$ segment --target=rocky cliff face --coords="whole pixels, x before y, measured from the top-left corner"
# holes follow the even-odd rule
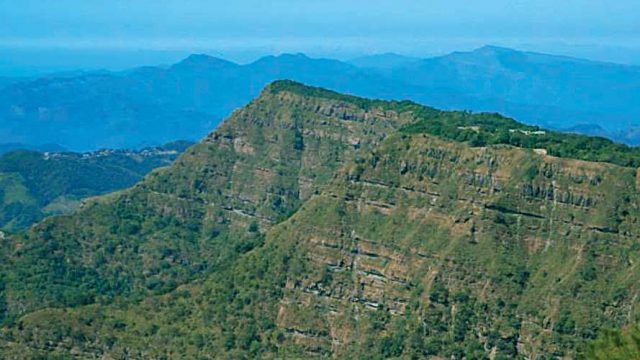
[[[195,358],[302,358],[311,357],[364,358],[400,357],[501,358],[575,357],[600,329],[637,321],[638,263],[638,176],[635,168],[548,156],[544,152],[504,145],[474,147],[404,125],[448,115],[412,104],[369,101],[280,81],[267,88],[259,98],[235,114],[206,140],[187,151],[171,168],[152,174],[131,190],[87,204],[78,214],[43,222],[27,234],[3,241],[3,303],[6,324],[0,342],[6,354],[44,354],[146,358],[190,357]]]
[[[535,358],[542,356],[576,356],[572,349],[585,338],[593,337],[601,327],[636,321],[638,286],[634,250],[638,245],[635,169],[548,157],[513,148],[476,148],[443,142],[427,135],[395,136],[359,162],[348,167],[334,186],[305,204],[278,235],[278,241],[294,241],[308,268],[302,274],[288,278],[277,316],[278,324],[292,333],[291,341],[323,354],[365,355],[368,347],[359,347],[381,335],[391,344],[401,344],[393,356],[416,350],[417,356],[478,353]],[[412,349],[408,350],[407,340],[413,337]]]

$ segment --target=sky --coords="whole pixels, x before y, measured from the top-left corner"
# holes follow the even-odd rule
[[[0,0],[0,74],[12,70],[35,71],[48,65],[71,69],[81,67],[115,68],[136,65],[172,62],[189,53],[204,52],[241,62],[248,62],[262,55],[289,52],[303,52],[313,56],[335,57],[343,59],[369,54],[391,52],[423,57],[459,50],[468,50],[489,44],[617,62],[640,64],[640,11],[637,0],[510,0],[395,0],[391,1],[369,0],[235,0],[229,1],[173,0]]]

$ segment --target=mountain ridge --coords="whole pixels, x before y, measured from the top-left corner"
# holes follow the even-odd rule
[[[531,124],[557,129],[568,128],[578,124],[596,124],[606,129],[605,136],[635,145],[635,132],[626,130],[633,128],[639,111],[632,100],[640,87],[640,72],[637,67],[621,67],[591,62],[552,62],[546,65],[519,60],[487,68],[477,63],[479,57],[467,52],[473,61],[463,64],[456,60],[460,55],[431,58],[381,71],[361,68],[348,63],[329,59],[316,59],[298,54],[287,54],[277,57],[266,57],[244,65],[205,55],[195,55],[172,67],[145,67],[119,73],[98,73],[62,78],[51,77],[44,80],[23,81],[4,87],[0,92],[0,142],[46,143],[54,140],[72,151],[100,148],[137,147],[143,144],[160,144],[179,138],[194,140],[201,138],[225,116],[258,95],[261,89],[273,80],[290,79],[342,92],[373,98],[392,100],[408,99],[446,110],[465,109],[503,113]],[[511,50],[526,60],[528,53]],[[579,93],[570,89],[580,88]]]

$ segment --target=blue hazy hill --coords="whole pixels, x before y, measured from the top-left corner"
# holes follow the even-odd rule
[[[278,79],[289,79],[354,95],[387,99],[409,99],[439,108],[499,112],[527,123],[574,131],[601,129],[598,134],[633,144],[637,143],[640,124],[640,67],[611,64],[488,46],[478,50],[419,60],[388,54],[359,59],[349,63],[330,59],[314,59],[298,53],[264,57],[252,63],[244,65],[205,55],[192,55],[172,66],[136,68],[128,71],[69,74],[22,81],[4,80],[5,86],[0,88],[0,143],[44,144],[53,142],[71,150],[84,151],[99,148],[134,148],[164,143],[177,139],[195,140],[205,135],[233,110],[242,106],[255,97],[266,84]]]
[[[374,69],[383,71],[393,69],[402,66],[413,64],[421,60],[422,59],[402,55],[394,53],[384,53],[382,54],[377,54],[359,57],[348,61],[351,64],[364,69]]]
[[[485,100],[492,104],[492,109],[473,107],[472,110],[485,110],[500,111],[524,121],[559,128],[583,124],[598,125],[608,131],[619,131],[638,124],[640,120],[640,102],[636,101],[640,92],[640,67],[590,61],[566,57],[519,51],[499,47],[487,46],[471,52],[459,52],[444,56],[424,60],[394,70],[392,77],[414,85],[423,85],[435,88],[449,88],[476,98]],[[539,105],[540,113],[531,112],[527,107],[520,109],[507,104]]]

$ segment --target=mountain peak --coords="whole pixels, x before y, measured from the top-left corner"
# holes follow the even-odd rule
[[[518,53],[519,51],[510,48],[497,46],[493,45],[486,45],[482,47],[472,51],[472,53],[489,55],[487,54],[501,54],[514,53]]]
[[[264,92],[271,93],[289,92],[298,94],[303,95],[309,95],[315,93],[330,95],[339,95],[339,93],[331,91],[323,88],[315,87],[303,84],[303,83],[291,80],[277,80],[272,82],[265,87]]]
[[[277,55],[270,55],[262,57],[255,61],[254,64],[262,64],[276,62],[291,62],[311,60],[308,56],[302,53],[284,53]]]
[[[227,68],[239,66],[232,62],[205,54],[192,54],[172,67],[177,68],[195,68],[204,69]]]
[[[348,102],[366,107],[377,101],[337,92],[323,88],[306,85],[302,83],[290,80],[278,80],[267,85],[263,91],[262,96],[269,94],[277,94],[283,92],[291,93],[302,96],[320,98]]]
[[[531,62],[538,63],[546,63],[567,62],[575,64],[607,64],[585,59],[581,59],[569,56],[547,54],[534,51],[517,50],[510,48],[491,45],[487,45],[469,52],[461,53],[467,55],[473,55],[486,58],[517,58]]]
[[[276,57],[276,58],[287,59],[309,59],[309,58],[306,54],[299,52],[297,53],[284,53],[277,56]]]

